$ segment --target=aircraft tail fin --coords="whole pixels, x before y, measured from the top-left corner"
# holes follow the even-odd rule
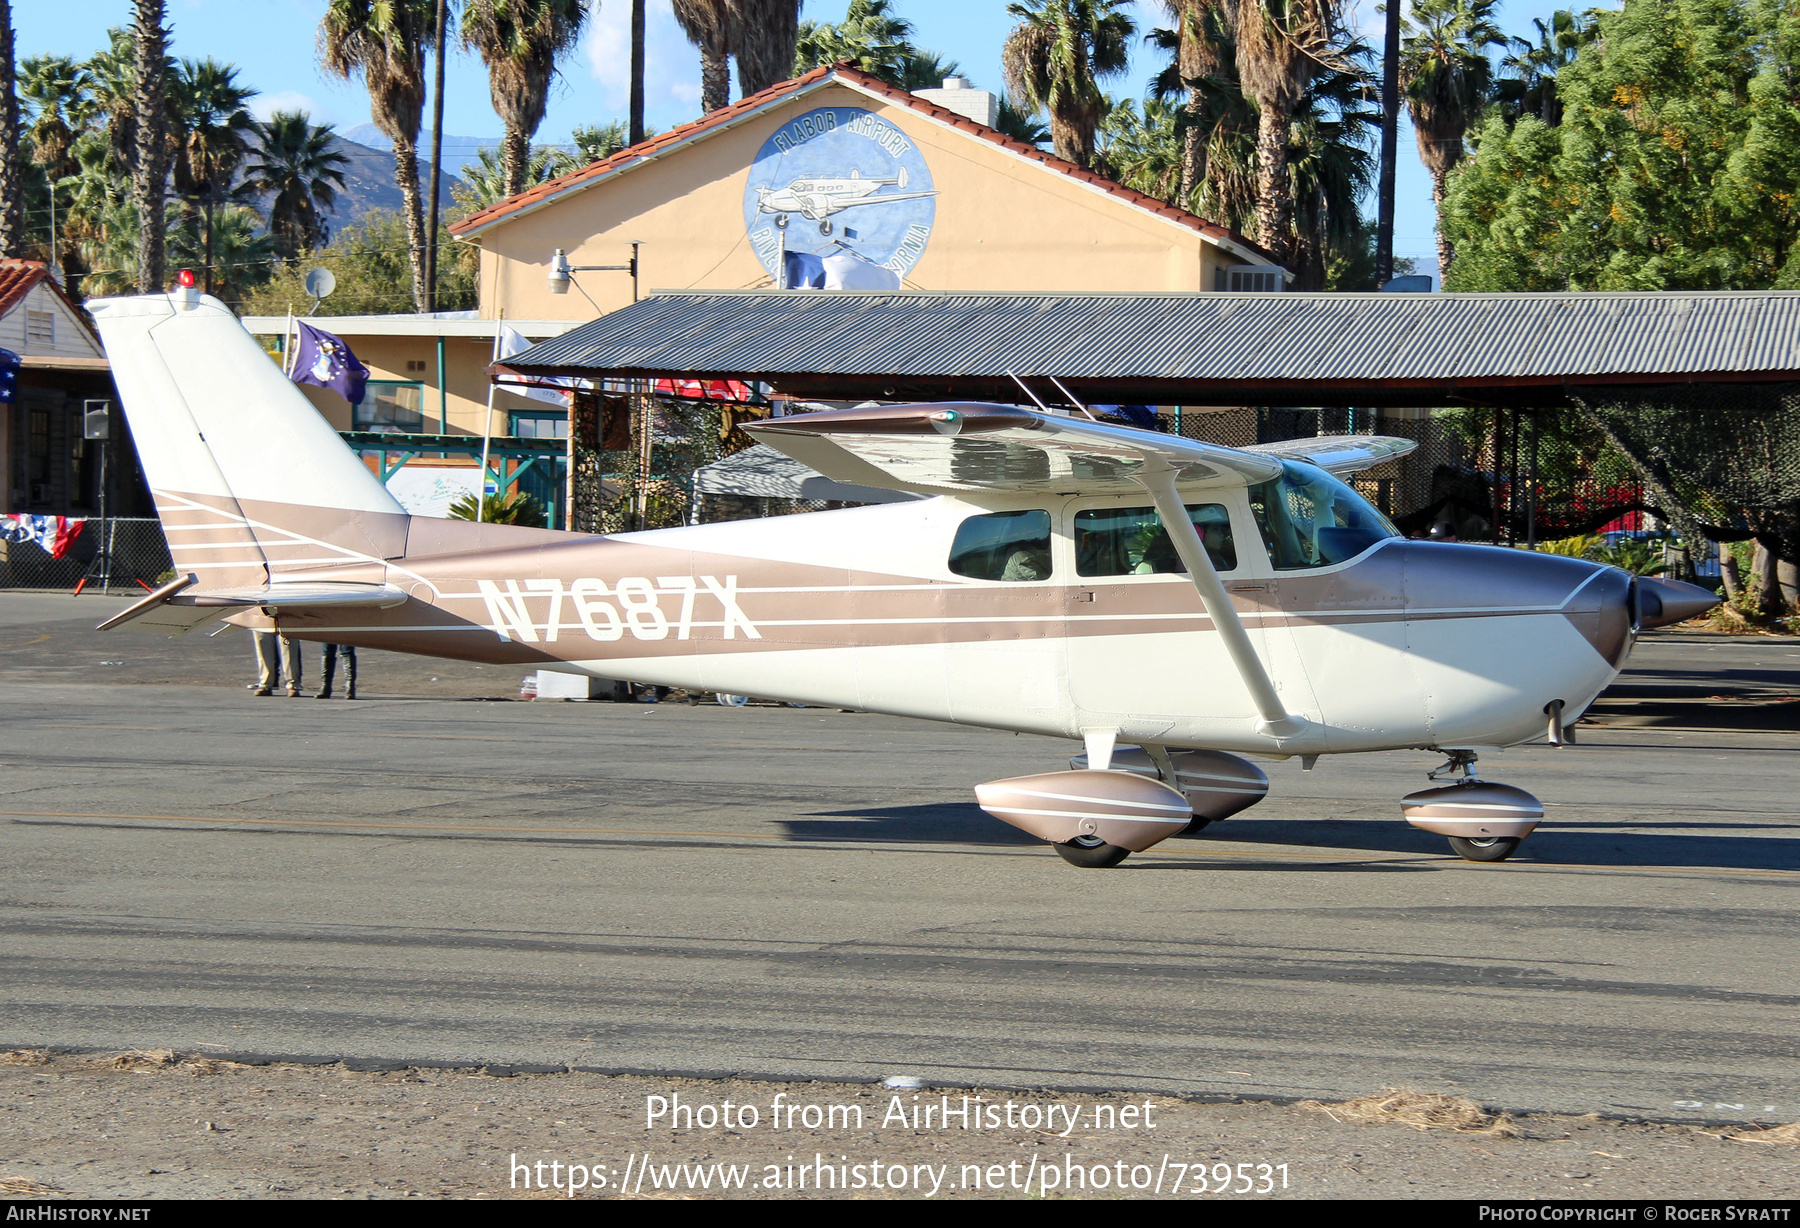
[[[220,301],[189,291],[90,301],[87,306],[96,320],[129,425],[178,573],[195,575],[205,588],[266,584],[284,573],[392,558],[405,553],[409,516]]]

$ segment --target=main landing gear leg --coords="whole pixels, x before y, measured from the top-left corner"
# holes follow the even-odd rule
[[[1403,813],[1410,824],[1447,837],[1453,850],[1466,860],[1484,862],[1505,860],[1515,852],[1522,841],[1543,819],[1542,803],[1524,790],[1481,780],[1474,774],[1475,752],[1465,749],[1448,749],[1446,763],[1428,773],[1428,780],[1453,777],[1453,783],[1411,794],[1401,800]]]

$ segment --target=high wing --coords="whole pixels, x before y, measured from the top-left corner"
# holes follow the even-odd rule
[[[129,625],[132,630],[158,632],[174,637],[186,633],[203,624],[245,609],[261,607],[271,611],[302,612],[308,610],[354,608],[387,608],[404,603],[407,593],[392,585],[348,582],[278,583],[259,587],[210,590],[194,590],[197,578],[191,574],[165,584],[119,614],[98,625],[98,631]]]
[[[1412,452],[1417,446],[1416,441],[1397,437],[1377,436],[1322,436],[1259,444],[1246,447],[1245,451],[1312,463],[1340,478],[1356,473]]]
[[[923,492],[1141,493],[1141,473],[1166,463],[1182,486],[1232,486],[1264,482],[1280,475],[1277,457],[1136,429],[997,404],[937,403],[834,410],[763,421],[744,428],[760,440],[834,480],[868,486]]]

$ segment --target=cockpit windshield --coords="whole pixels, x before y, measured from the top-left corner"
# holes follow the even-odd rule
[[[1346,483],[1314,465],[1283,460],[1281,477],[1249,489],[1251,509],[1265,541],[1273,567],[1278,570],[1317,568],[1349,560],[1381,540],[1401,536],[1392,523]]]

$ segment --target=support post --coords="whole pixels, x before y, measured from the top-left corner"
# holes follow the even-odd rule
[[[440,423],[439,434],[448,434],[447,419],[446,342],[443,336],[436,338],[436,360]]]
[[[1258,732],[1277,738],[1291,738],[1305,730],[1307,722],[1287,713],[1213,565],[1174,485],[1175,470],[1160,456],[1146,455],[1137,479],[1151,495],[1164,526],[1207,612],[1259,713]]]

